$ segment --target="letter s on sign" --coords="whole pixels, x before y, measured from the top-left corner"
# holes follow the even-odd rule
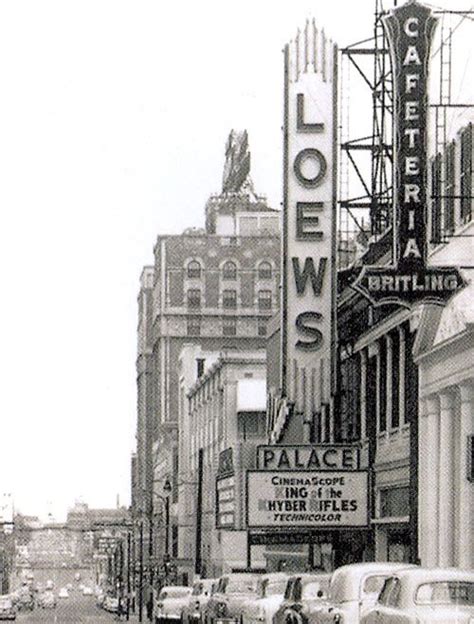
[[[315,351],[319,349],[323,342],[323,335],[320,330],[313,326],[313,323],[321,321],[323,317],[320,313],[312,311],[307,311],[298,315],[295,322],[297,330],[312,340],[306,341],[298,340],[295,345],[296,348],[305,351]]]

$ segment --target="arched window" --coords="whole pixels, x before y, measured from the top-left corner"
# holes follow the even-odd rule
[[[261,279],[268,279],[272,278],[272,266],[270,262],[264,261],[259,264],[258,269],[258,278]]]
[[[223,266],[223,279],[228,280],[235,280],[237,277],[237,267],[235,263],[231,261],[227,261]]]
[[[201,264],[196,260],[192,260],[188,263],[187,268],[187,277],[190,278],[201,278]]]

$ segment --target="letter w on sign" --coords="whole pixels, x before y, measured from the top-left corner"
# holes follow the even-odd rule
[[[305,291],[308,279],[310,280],[313,292],[315,296],[319,296],[321,292],[322,287],[326,270],[327,258],[320,258],[319,263],[318,272],[316,272],[313,258],[310,257],[305,259],[303,270],[301,272],[299,258],[295,257],[292,257],[292,261],[296,288],[298,295],[303,295]]]

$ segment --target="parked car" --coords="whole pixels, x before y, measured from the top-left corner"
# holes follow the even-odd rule
[[[83,586],[82,589],[82,594],[85,596],[89,596],[93,595],[93,589],[87,586]]]
[[[35,605],[33,596],[29,592],[21,591],[18,596],[16,603],[16,606],[19,611],[28,610],[33,610]]]
[[[58,598],[63,599],[67,599],[69,596],[69,591],[66,586],[62,588],[61,587],[58,593]]]
[[[16,610],[11,597],[6,595],[7,596],[0,596],[0,620],[16,620]]]
[[[247,602],[256,598],[257,594],[258,581],[261,575],[254,573],[232,573],[222,576],[219,580],[215,593],[211,597],[207,605],[205,612],[205,620],[206,624],[238,624],[240,621],[242,609]]]
[[[321,610],[328,598],[329,586],[331,575],[324,573],[306,574],[297,579],[293,586],[293,602],[289,604],[284,614],[285,624],[307,624],[316,613]]]
[[[189,596],[182,610],[181,617],[183,624],[196,624],[201,622],[204,610],[210,598],[213,591],[217,586],[218,580],[216,579],[200,579],[193,584],[192,592]]]
[[[360,624],[361,618],[376,602],[383,585],[388,577],[404,569],[414,566],[404,563],[376,562],[367,563],[351,564],[343,566],[335,570],[331,577],[328,601],[316,613],[312,614],[310,620],[310,624]]]
[[[105,610],[112,613],[117,613],[118,611],[119,605],[119,601],[117,597],[115,596],[110,595],[106,595],[103,601],[103,605],[102,605]]]
[[[455,569],[434,569],[415,568],[401,571],[386,580],[375,606],[362,618],[361,623],[366,624],[417,624],[421,623],[440,624],[469,624],[474,621],[474,572]]]
[[[301,589],[305,583],[310,581],[313,576],[311,573],[295,573],[288,577],[283,598],[278,608],[273,617],[272,624],[286,624],[286,616],[288,611],[301,597]]]
[[[169,621],[180,621],[181,617],[181,613],[189,598],[192,592],[192,588],[185,586],[166,586],[161,589],[154,606],[154,612],[155,624],[162,624]]]
[[[96,605],[99,607],[103,607],[105,599],[105,593],[102,591],[97,591],[96,596]]]
[[[57,603],[56,598],[53,592],[49,590],[48,590],[39,596],[38,603],[40,607],[45,608],[55,608]]]
[[[272,624],[272,619],[283,599],[288,578],[287,573],[270,573],[262,575],[257,584],[257,594],[254,599],[246,602],[242,609],[242,620],[243,624]]]

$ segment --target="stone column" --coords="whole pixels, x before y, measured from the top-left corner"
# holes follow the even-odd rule
[[[385,338],[386,340],[386,377],[385,382],[386,392],[386,428],[388,433],[392,428],[392,402],[393,366],[393,341],[391,336],[388,333]]]
[[[440,394],[439,465],[439,552],[438,565],[442,567],[449,567],[454,565],[454,507],[455,503],[454,490],[454,437],[453,433],[455,416],[454,409],[454,395],[448,390]]]
[[[460,467],[459,476],[459,481],[456,491],[458,498],[458,533],[457,538],[459,555],[457,565],[465,569],[474,569],[474,483],[468,480],[467,476],[468,464],[468,436],[474,435],[474,380],[472,384],[467,382],[460,385],[460,443],[461,451],[458,458]]]
[[[366,407],[367,379],[367,350],[363,349],[360,355],[361,359],[361,363],[360,394],[360,435],[361,441],[364,441],[366,437],[367,427],[366,419],[367,419]]]
[[[405,376],[406,354],[405,330],[403,325],[400,325],[398,329],[399,333],[399,423],[402,427],[405,423]]]
[[[439,440],[439,399],[434,395],[424,400],[423,410],[420,424],[419,447],[419,460],[420,478],[418,491],[419,499],[419,541],[421,562],[424,567],[435,567],[438,563],[438,511],[439,507],[438,500],[438,462]]]

